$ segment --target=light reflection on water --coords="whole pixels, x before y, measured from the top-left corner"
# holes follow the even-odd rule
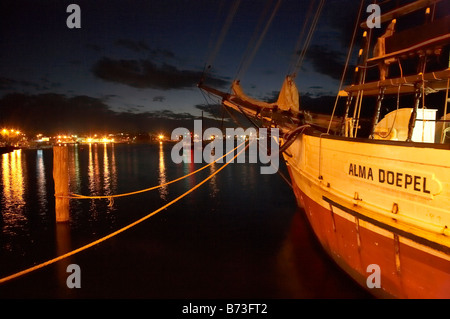
[[[25,188],[24,181],[24,174],[27,174],[23,164],[22,151],[20,150],[12,151],[14,152],[2,154],[2,178],[3,196],[1,204],[4,227],[4,231],[14,233],[16,228],[26,224],[27,219],[24,213],[25,202],[24,197]]]
[[[101,245],[85,254],[75,255],[57,265],[56,274],[49,271],[40,273],[44,281],[57,277],[57,285],[49,291],[16,289],[15,294],[0,288],[0,296],[42,296],[61,297],[68,293],[65,285],[67,263],[78,263],[90,271],[83,272],[82,293],[96,297],[115,296],[158,297],[167,296],[272,297],[297,298],[341,295],[331,289],[349,290],[346,279],[336,280],[332,268],[316,255],[302,219],[291,219],[295,206],[292,193],[277,176],[260,176],[258,166],[245,164],[230,165],[186,198],[142,226],[122,235],[112,244]],[[203,171],[184,180],[161,188],[157,191],[119,199],[110,207],[107,200],[70,200],[71,222],[66,224],[55,224],[52,175],[52,150],[18,151],[1,156],[0,194],[1,198],[0,241],[0,277],[82,246],[147,214],[195,185],[209,175],[217,171],[224,164],[213,164]],[[191,158],[191,163],[174,164],[170,159],[170,145],[130,145],[94,144],[69,147],[70,192],[86,195],[109,195],[128,192],[164,183],[194,171],[205,164],[193,164],[193,152],[185,155]],[[146,274],[142,279],[135,276],[138,270]],[[30,275],[30,287],[36,284]],[[358,296],[358,291],[347,294]],[[136,262],[130,265],[128,258]]]
[[[168,182],[166,175],[166,170],[164,160],[164,150],[163,143],[160,143],[159,148],[159,185],[164,184]],[[160,188],[159,187],[159,192],[161,199],[166,200],[167,200],[167,195],[169,194],[168,190],[168,186],[167,185]]]
[[[72,192],[79,194],[93,196],[97,196],[113,195],[117,193],[117,189],[118,181],[115,152],[114,144],[90,144],[81,148],[76,146],[73,150],[74,156],[68,156],[76,159],[75,167],[85,167],[84,161],[86,154],[83,154],[87,151],[87,180],[88,192],[83,194],[84,187],[77,187],[86,183],[82,178],[83,174],[70,174],[70,187]],[[90,220],[98,220],[100,211],[105,211],[106,214],[110,213],[116,209],[112,204],[105,207],[99,207],[100,200],[92,199],[89,204]]]
[[[98,146],[97,144],[91,145],[93,144],[89,144],[89,162],[88,171],[89,171],[88,175],[89,179],[89,190],[91,195],[100,195],[99,193],[101,189],[100,178],[99,166],[98,161]]]
[[[41,213],[45,213],[47,209],[48,203],[47,196],[46,183],[45,168],[43,154],[43,150],[37,150],[36,163],[37,186],[37,190],[38,200],[40,211]]]
[[[109,165],[107,144],[105,143],[103,146],[104,150],[103,151],[103,182],[105,193],[105,195],[111,195],[111,187],[110,170]]]
[[[215,174],[209,181],[210,194],[211,198],[217,197],[216,196],[219,191],[219,189],[217,185],[217,181],[216,180],[217,176]],[[217,169],[217,164],[213,162],[209,168],[209,174],[211,175],[215,173]]]

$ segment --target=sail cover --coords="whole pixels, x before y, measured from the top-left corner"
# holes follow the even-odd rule
[[[233,95],[243,101],[255,106],[263,108],[278,108],[285,111],[289,111],[289,110],[299,112],[299,93],[292,76],[288,75],[285,79],[280,92],[278,99],[276,103],[270,103],[254,99],[246,95],[243,91],[240,85],[239,81],[233,81],[232,86]]]

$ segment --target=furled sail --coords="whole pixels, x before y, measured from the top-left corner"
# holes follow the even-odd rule
[[[285,79],[282,86],[278,99],[276,103],[270,103],[258,100],[250,97],[245,94],[242,89],[240,85],[239,81],[233,81],[232,86],[232,91],[234,96],[232,98],[236,97],[245,102],[257,107],[272,109],[277,107],[281,110],[285,111],[289,111],[289,110],[297,112],[299,111],[299,93],[292,76],[288,75]]]
[[[292,76],[288,75],[285,79],[282,86],[278,99],[277,103],[276,103],[279,108],[284,111],[289,111],[299,112],[299,93]]]
[[[248,103],[252,105],[264,108],[274,108],[277,106],[273,103],[270,103],[258,100],[257,100],[246,95],[241,88],[239,80],[233,81],[232,88],[233,95],[234,95],[243,101]]]

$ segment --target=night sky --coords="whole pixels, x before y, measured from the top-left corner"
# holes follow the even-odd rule
[[[238,75],[245,92],[255,98],[266,100],[276,97],[285,76],[292,71],[291,63],[298,58],[298,43],[308,10],[315,11],[320,1],[298,0],[182,0],[120,1],[116,0],[76,1],[47,0],[43,1],[2,0],[0,7],[0,125],[13,125],[31,130],[78,132],[93,129],[99,124],[105,130],[136,129],[152,131],[150,126],[170,120],[191,120],[201,116],[201,110],[211,110],[206,103],[215,103],[205,97],[196,86],[201,77],[206,64],[210,64],[206,82],[217,89],[228,91],[232,81]],[[317,27],[302,65],[298,68],[296,82],[302,97],[336,96],[359,4],[357,0],[326,0]],[[70,3],[78,4],[81,10],[81,28],[69,29],[65,23],[70,14],[65,11]],[[250,62],[242,60],[252,54],[252,47],[248,50],[249,44],[255,44],[265,30],[265,36]]]

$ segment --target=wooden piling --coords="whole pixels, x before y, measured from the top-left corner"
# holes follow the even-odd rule
[[[69,221],[69,198],[67,197],[69,194],[69,182],[68,159],[68,146],[53,146],[53,176],[55,188],[55,206],[56,222],[65,222]],[[66,197],[59,197],[64,196]]]

